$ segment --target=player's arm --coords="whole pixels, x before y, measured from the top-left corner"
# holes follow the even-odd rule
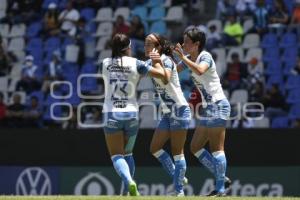
[[[183,52],[182,48],[180,44],[177,44],[175,49],[174,51],[184,63],[186,65],[195,73],[198,75],[202,75],[203,74],[208,70],[209,66],[209,65],[208,61],[202,62],[202,61],[198,64],[192,61],[186,56],[183,53]]]
[[[168,83],[170,80],[171,76],[171,72],[173,65],[173,63],[172,62],[168,63],[169,62],[164,63],[161,59],[160,55],[156,52],[158,51],[154,49],[149,55],[152,61],[152,64],[153,68],[161,70],[164,72],[162,76],[156,78],[158,78],[162,80],[164,84],[168,84]]]
[[[164,82],[165,82],[166,76],[165,71],[161,65],[162,64],[156,63],[152,65],[152,66],[143,61],[137,60],[137,67],[139,74],[143,75],[147,76],[146,75],[156,78],[160,79]]]

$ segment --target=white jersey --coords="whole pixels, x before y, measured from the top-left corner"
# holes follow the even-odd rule
[[[188,104],[185,98],[181,88],[175,63],[168,57],[163,54],[160,59],[163,61],[164,66],[166,69],[171,71],[171,76],[170,80],[168,84],[164,84],[163,81],[157,78],[152,78],[153,83],[155,87],[156,91],[159,95],[162,102],[163,111],[164,113],[172,111],[172,107],[174,106],[179,107],[184,106],[188,106]],[[148,63],[151,63],[151,60],[148,60]]]
[[[201,94],[202,102],[204,108],[207,104],[216,102],[223,99],[227,99],[223,92],[219,77],[216,70],[216,66],[214,61],[210,53],[206,51],[202,51],[198,56],[195,63],[199,64],[203,62],[207,64],[208,64],[208,69],[204,74],[200,75],[198,75],[192,71],[191,76],[192,79],[195,85]],[[187,67],[186,65],[183,66]]]
[[[136,87],[141,75],[146,75],[151,68],[151,66],[142,61],[136,59],[131,57],[124,56],[121,58],[107,58],[103,60],[102,71],[103,76],[105,85],[105,99],[104,103],[103,112],[138,112],[138,105],[136,95]]]

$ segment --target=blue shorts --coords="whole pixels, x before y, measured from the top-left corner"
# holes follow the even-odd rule
[[[173,112],[168,113],[164,114],[163,115],[157,127],[157,129],[164,130],[170,130],[172,131],[177,130],[188,129],[191,119],[191,114],[190,107],[188,106],[180,106],[182,107],[178,108]]]
[[[104,113],[104,124],[105,124],[104,128],[104,132],[107,134],[111,134],[119,131],[123,131],[125,135],[131,136],[136,135],[138,131],[139,125],[138,117],[138,113],[136,112],[107,112],[109,113]]]
[[[202,108],[199,113],[196,117],[196,125],[198,126],[211,127],[209,128],[218,127],[226,127],[226,123],[230,116],[231,107],[230,104],[227,99],[222,99],[224,100],[220,100],[212,104],[207,106],[206,108]]]

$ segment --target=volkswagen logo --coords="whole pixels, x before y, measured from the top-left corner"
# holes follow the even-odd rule
[[[76,184],[74,192],[75,195],[114,195],[114,188],[111,182],[105,177],[98,173],[90,173],[84,177]]]
[[[16,187],[16,194],[19,195],[50,195],[51,193],[51,181],[47,173],[41,168],[37,167],[34,167],[30,168],[26,168],[26,169],[22,171],[17,180]]]

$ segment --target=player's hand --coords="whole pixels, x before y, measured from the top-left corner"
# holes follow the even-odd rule
[[[158,52],[155,48],[151,51],[153,52],[150,52],[149,56],[152,61],[152,63],[156,63],[161,62],[160,54]]]
[[[184,56],[184,55],[182,47],[178,42],[175,47],[174,51],[179,57],[181,60]]]

